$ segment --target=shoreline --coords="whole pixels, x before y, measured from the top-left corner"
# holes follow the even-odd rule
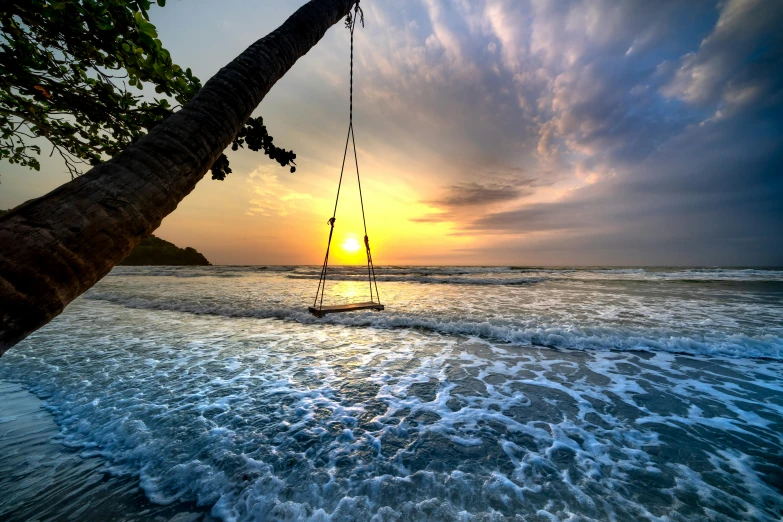
[[[151,520],[173,522],[215,521],[209,514],[211,508],[199,507],[192,503],[176,502],[166,506],[153,504],[140,488],[138,476],[114,476],[107,471],[103,457],[82,457],[83,448],[68,448],[57,439],[62,435],[54,415],[45,408],[44,401],[20,384],[6,380],[0,380],[0,452],[0,492],[0,519],[9,522],[33,520],[37,521],[71,519],[108,521],[112,520],[135,521]]]
[[[616,274],[595,273],[590,281],[565,280],[543,286],[447,285],[438,289],[396,280],[385,284],[385,302],[394,303],[397,314],[347,314],[326,322],[298,312],[313,289],[310,280],[246,270],[224,277],[200,277],[230,269],[187,269],[184,278],[154,277],[168,272],[155,268],[124,270],[72,304],[68,311],[0,361],[0,377],[36,393],[57,420],[43,440],[64,464],[13,478],[7,495],[17,498],[12,513],[0,503],[0,519],[109,519],[208,520],[207,510],[192,507],[197,502],[211,507],[210,516],[240,520],[346,519],[447,520],[528,515],[533,519],[592,518],[711,520],[717,512],[729,519],[767,520],[783,510],[779,473],[783,356],[780,287],[749,284],[736,291],[665,284],[654,286],[607,284]],[[367,288],[348,280],[333,284],[334,300],[349,299]],[[43,459],[20,438],[11,449],[36,465]],[[191,505],[150,506],[138,487],[154,502],[191,501]],[[745,274],[728,274],[732,280],[746,281]],[[32,411],[41,413],[41,402],[33,400]],[[481,272],[481,280],[504,277]]]

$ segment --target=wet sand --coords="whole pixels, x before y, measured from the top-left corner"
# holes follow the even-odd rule
[[[0,519],[25,520],[42,513],[42,519],[204,519],[207,513],[222,520],[338,522],[618,520],[686,522],[780,521],[783,509],[783,271],[691,270],[553,270],[527,273],[522,283],[517,270],[478,267],[400,268],[385,274],[386,313],[352,313],[317,321],[303,308],[312,296],[312,268],[209,267],[174,269],[151,268],[115,271],[54,321],[0,358],[0,377],[34,393],[57,422],[35,442],[13,436],[37,432],[0,426],[15,454],[0,453],[5,504],[0,504]],[[348,268],[334,277],[333,292],[346,300],[362,294],[363,285]],[[41,406],[35,400],[29,416],[10,414],[10,405],[0,406],[0,417],[33,421]]]
[[[65,447],[60,440],[60,431],[51,413],[46,411],[41,400],[18,384],[0,380],[0,456],[0,492],[0,519],[6,522],[23,521],[73,520],[126,521],[191,522],[215,520],[208,515],[209,508],[200,508],[190,503],[177,503],[167,506],[151,504],[138,485],[138,478],[131,476],[113,476],[105,470],[105,459],[80,457],[82,450]]]

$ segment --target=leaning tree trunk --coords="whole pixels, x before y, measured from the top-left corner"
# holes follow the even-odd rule
[[[195,186],[236,135],[244,123],[274,84],[312,47],[317,43],[331,26],[347,15],[356,0],[312,0],[297,11],[280,27],[251,46],[209,80],[190,103],[156,127],[147,135],[112,159],[42,197],[25,204],[0,217],[0,354],[58,315],[75,298],[91,287],[129,254],[136,245],[159,226],[161,222]]]

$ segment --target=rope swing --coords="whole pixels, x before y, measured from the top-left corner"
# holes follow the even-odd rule
[[[337,193],[332,217],[327,222],[330,227],[326,251],[313,306],[308,308],[309,312],[317,317],[322,317],[327,314],[371,309],[380,311],[384,309],[379,296],[367,230],[355,140],[355,134],[352,121],[353,109],[353,64],[354,30],[358,18],[364,27],[363,13],[357,0],[355,5],[353,15],[349,12],[346,21],[346,26],[350,32],[350,63],[349,122],[343,160],[337,189]],[[329,306],[323,306],[330,247],[335,225],[337,209],[349,143],[352,144],[354,155],[364,230],[364,242],[366,250],[370,301]]]

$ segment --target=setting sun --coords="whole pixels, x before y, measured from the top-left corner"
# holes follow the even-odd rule
[[[356,252],[360,247],[359,243],[355,237],[348,237],[342,245],[343,249],[348,252]]]
[[[543,520],[783,521],[783,116],[783,0],[287,0],[251,2],[120,0],[0,0],[0,445],[0,520],[193,520]]]

